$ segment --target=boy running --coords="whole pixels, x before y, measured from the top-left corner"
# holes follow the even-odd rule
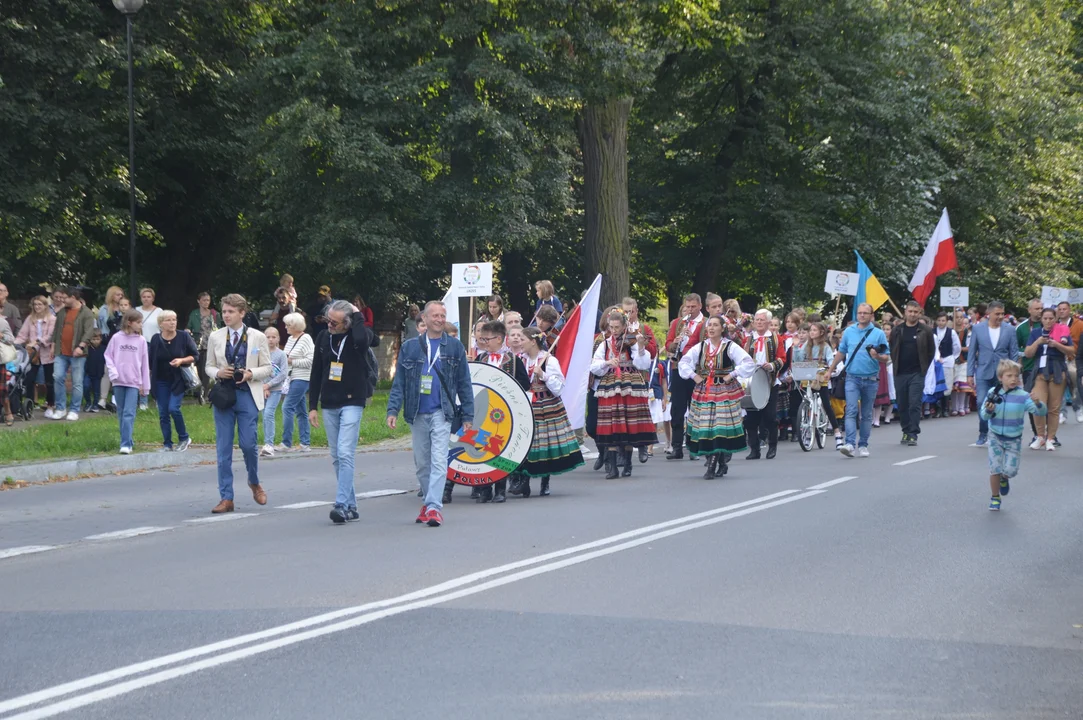
[[[1043,402],[1037,402],[1021,388],[1020,364],[1003,358],[997,365],[998,383],[988,391],[979,410],[981,418],[989,423],[988,461],[990,472],[990,486],[992,495],[989,506],[989,511],[1000,511],[1002,497],[1010,492],[1009,479],[1017,475],[1021,458],[1021,438],[1027,413],[1046,416],[1047,408]]]

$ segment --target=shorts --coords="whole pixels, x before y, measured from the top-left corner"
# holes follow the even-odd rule
[[[666,403],[664,412],[662,408],[662,399],[657,399],[652,397],[649,401],[649,408],[652,421],[656,424],[664,422],[669,422],[671,419],[671,403]]]
[[[1006,478],[1012,478],[1016,476],[1019,470],[1021,455],[1022,437],[1009,438],[991,432],[988,437],[988,462],[990,475],[1000,475]]]

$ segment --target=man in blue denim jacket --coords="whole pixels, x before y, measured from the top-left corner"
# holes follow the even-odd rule
[[[474,398],[469,366],[462,343],[444,333],[446,310],[442,302],[430,301],[425,306],[423,315],[426,331],[424,335],[406,341],[400,351],[387,409],[387,426],[395,429],[399,410],[404,410],[404,419],[411,425],[414,459],[424,502],[416,522],[438,528],[442,523],[442,500],[447,471],[452,421],[456,413],[456,398],[461,409],[464,430],[471,430],[474,411]]]

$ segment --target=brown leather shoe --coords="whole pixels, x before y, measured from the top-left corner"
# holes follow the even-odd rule
[[[267,496],[261,484],[257,484],[255,485],[249,484],[249,486],[252,491],[254,501],[259,505],[265,505],[267,502]]]
[[[220,514],[234,511],[234,504],[232,500],[222,499],[220,503],[213,508],[211,512],[214,514]]]

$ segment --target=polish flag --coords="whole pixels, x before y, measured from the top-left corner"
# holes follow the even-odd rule
[[[566,321],[552,351],[565,375],[565,389],[561,396],[573,429],[585,427],[585,406],[590,370],[594,349],[595,326],[599,303],[602,275],[598,274],[580,302]]]
[[[935,287],[937,277],[947,272],[958,268],[953,236],[946,207],[919,262],[908,288],[917,302],[923,306]]]

